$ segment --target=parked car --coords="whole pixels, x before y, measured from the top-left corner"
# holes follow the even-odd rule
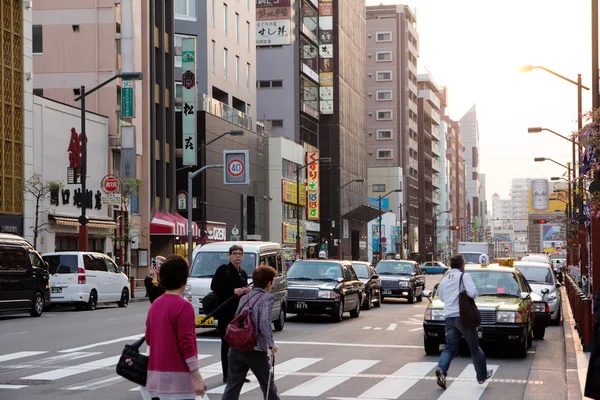
[[[117,303],[119,307],[127,307],[130,299],[129,282],[127,277],[111,258],[103,254],[94,252],[75,252],[65,252],[45,253],[42,257],[49,264],[50,282],[52,304],[74,304],[78,310],[95,310],[98,304]]]
[[[371,263],[363,261],[352,261],[351,263],[359,279],[363,282],[362,308],[368,310],[373,306],[376,307],[381,307],[381,280],[377,274],[375,269]]]
[[[31,244],[21,237],[10,234],[0,234],[0,312],[28,312],[33,317],[40,317],[45,309],[51,304],[48,267],[40,255]]]
[[[398,298],[403,298],[407,299],[409,304],[413,304],[415,300],[419,302],[422,301],[423,292],[425,288],[426,282],[425,276],[421,272],[419,266],[415,261],[405,260],[381,260],[376,267],[377,274],[381,277],[382,289],[382,300],[387,297]]]
[[[363,288],[363,283],[358,277],[351,263],[347,261],[333,260],[314,259],[295,261],[287,272],[288,282],[288,302],[290,312],[300,315],[307,314],[330,314],[334,322],[342,321],[343,313],[348,311],[353,319],[359,317],[361,308]]]
[[[200,328],[215,328],[218,324],[218,320],[213,317],[207,319],[203,309],[202,300],[210,291],[212,279],[218,267],[229,262],[229,248],[234,244],[241,245],[244,251],[244,257],[240,266],[248,275],[250,284],[253,270],[258,266],[264,264],[271,266],[277,270],[277,275],[275,279],[271,293],[275,299],[271,313],[271,318],[277,331],[283,330],[288,310],[287,297],[287,279],[284,272],[285,268],[282,259],[282,248],[280,244],[272,242],[246,241],[238,241],[234,242],[219,242],[206,244],[199,248],[193,261],[185,292],[184,297],[190,301],[194,307],[196,319],[196,326]]]
[[[525,277],[532,290],[546,302],[548,303],[549,309],[551,315],[550,320],[550,325],[559,325],[561,318],[561,293],[560,289],[561,285],[556,279],[556,277],[551,268],[544,262],[535,262],[515,261],[514,265]]]
[[[431,262],[426,262],[421,265],[420,267],[423,274],[443,274],[450,269],[444,263],[437,261],[429,261]]]

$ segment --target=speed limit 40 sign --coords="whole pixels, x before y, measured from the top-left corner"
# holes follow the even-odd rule
[[[249,184],[249,150],[225,150],[223,156],[224,184],[228,185],[237,184]]]

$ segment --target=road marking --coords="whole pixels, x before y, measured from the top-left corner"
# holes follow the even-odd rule
[[[409,363],[404,366],[395,372],[389,377],[378,383],[359,396],[359,398],[370,398],[393,399],[397,399],[419,381],[424,376],[428,374],[432,369],[436,367],[437,363],[433,362],[419,362],[415,363]],[[414,379],[395,380],[393,376],[407,376],[414,375]]]
[[[115,339],[84,346],[62,350],[57,353],[67,353],[79,351],[101,346],[111,344],[117,343],[125,341],[134,341],[144,336],[143,332],[142,334],[134,335]]]
[[[56,380],[87,372],[105,368],[116,365],[121,356],[118,355],[86,363],[71,367],[67,367],[25,377],[21,380]]]
[[[18,332],[8,333],[0,335],[0,337],[2,337],[14,335],[20,335],[28,333],[26,332],[28,331],[24,331],[22,332]]]
[[[20,352],[19,352],[7,354],[0,356],[0,362],[8,361],[21,358],[31,357],[37,355],[48,353],[47,351],[22,351]]]
[[[464,399],[476,400],[480,398],[484,392],[490,381],[488,379],[484,384],[480,385],[476,380],[476,373],[473,364],[468,364],[459,376],[442,394],[437,400]],[[487,365],[487,369],[493,369],[495,374],[499,366],[497,365]]]
[[[88,391],[97,389],[112,385],[112,384],[120,382],[125,381],[125,379],[119,376],[113,376],[115,377],[108,378],[102,377],[82,383],[77,384],[65,387],[60,389],[73,391],[78,390],[84,390]]]
[[[388,331],[392,331],[396,329],[397,325],[398,324],[393,323],[389,325],[387,329]]]
[[[377,360],[356,360],[351,360],[329,371],[326,376],[320,376],[293,388],[283,393],[281,396],[296,396],[317,397],[339,385],[365,370],[380,362]]]
[[[0,389],[4,389],[13,390],[20,389],[28,387],[27,385],[16,385],[4,384],[0,384]]]
[[[535,354],[537,352],[535,351],[527,351],[527,353],[531,354]]]
[[[23,364],[4,366],[7,368],[15,369],[32,368],[37,368],[51,365],[56,364],[67,361],[71,361],[95,355],[102,354],[101,352],[74,352],[37,360]]]
[[[414,315],[413,316],[413,317],[418,318],[424,317],[423,316],[423,314],[416,314]]]
[[[372,327],[368,326],[363,327],[364,330],[368,330],[373,328]]]
[[[380,330],[383,328],[379,327],[375,327],[375,328],[372,329],[374,330]]]
[[[419,331],[423,329],[422,327],[418,327],[418,328],[409,329],[408,331],[412,332]]]
[[[294,358],[277,365],[274,380],[277,380],[283,377],[287,376],[300,370],[308,367],[322,360],[322,358]],[[240,394],[244,394],[261,386],[256,382],[252,382],[250,383],[245,383]],[[226,386],[225,384],[207,392],[209,394],[223,394]],[[252,374],[248,378],[254,377]]]
[[[327,342],[316,342],[294,341],[279,341],[278,339],[277,344],[305,345],[312,346],[346,347],[373,348],[384,348],[407,349],[423,349],[423,346],[409,345],[376,344],[349,343]],[[197,339],[197,342],[220,342],[220,339]]]

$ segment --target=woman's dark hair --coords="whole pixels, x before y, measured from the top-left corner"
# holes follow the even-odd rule
[[[256,268],[255,268],[252,274],[253,286],[256,288],[260,288],[265,289],[270,282],[272,282],[277,275],[277,271],[273,267],[266,265],[260,265]]]
[[[233,244],[229,249],[229,255],[233,255],[231,254],[235,251],[241,251],[243,253],[244,251],[242,246],[237,244]]]
[[[453,256],[450,261],[450,264],[451,268],[455,268],[459,269],[463,267],[465,265],[465,261],[464,257],[460,254]]]
[[[161,286],[166,290],[175,290],[180,288],[186,284],[189,273],[189,265],[186,259],[179,255],[173,255],[168,257],[161,267],[159,272]]]

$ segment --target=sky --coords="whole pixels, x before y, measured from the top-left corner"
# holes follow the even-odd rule
[[[571,143],[548,132],[528,134],[526,128],[539,126],[550,129],[567,136],[577,129],[577,86],[538,69],[527,73],[519,71],[519,67],[526,64],[541,65],[573,80],[581,73],[584,86],[591,87],[591,0],[505,0],[501,3],[482,0],[408,0],[404,2],[391,0],[366,0],[367,5],[392,4],[408,4],[416,13],[420,44],[418,65],[419,73],[429,71],[438,85],[448,87],[449,116],[457,121],[475,104],[477,109],[480,137],[480,173],[486,173],[486,197],[490,205],[492,194],[497,193],[503,198],[508,198],[512,178],[548,178],[566,173],[564,168],[548,161],[535,163],[533,157],[548,157],[565,164],[571,160]],[[583,90],[583,111],[591,109],[591,92]]]

